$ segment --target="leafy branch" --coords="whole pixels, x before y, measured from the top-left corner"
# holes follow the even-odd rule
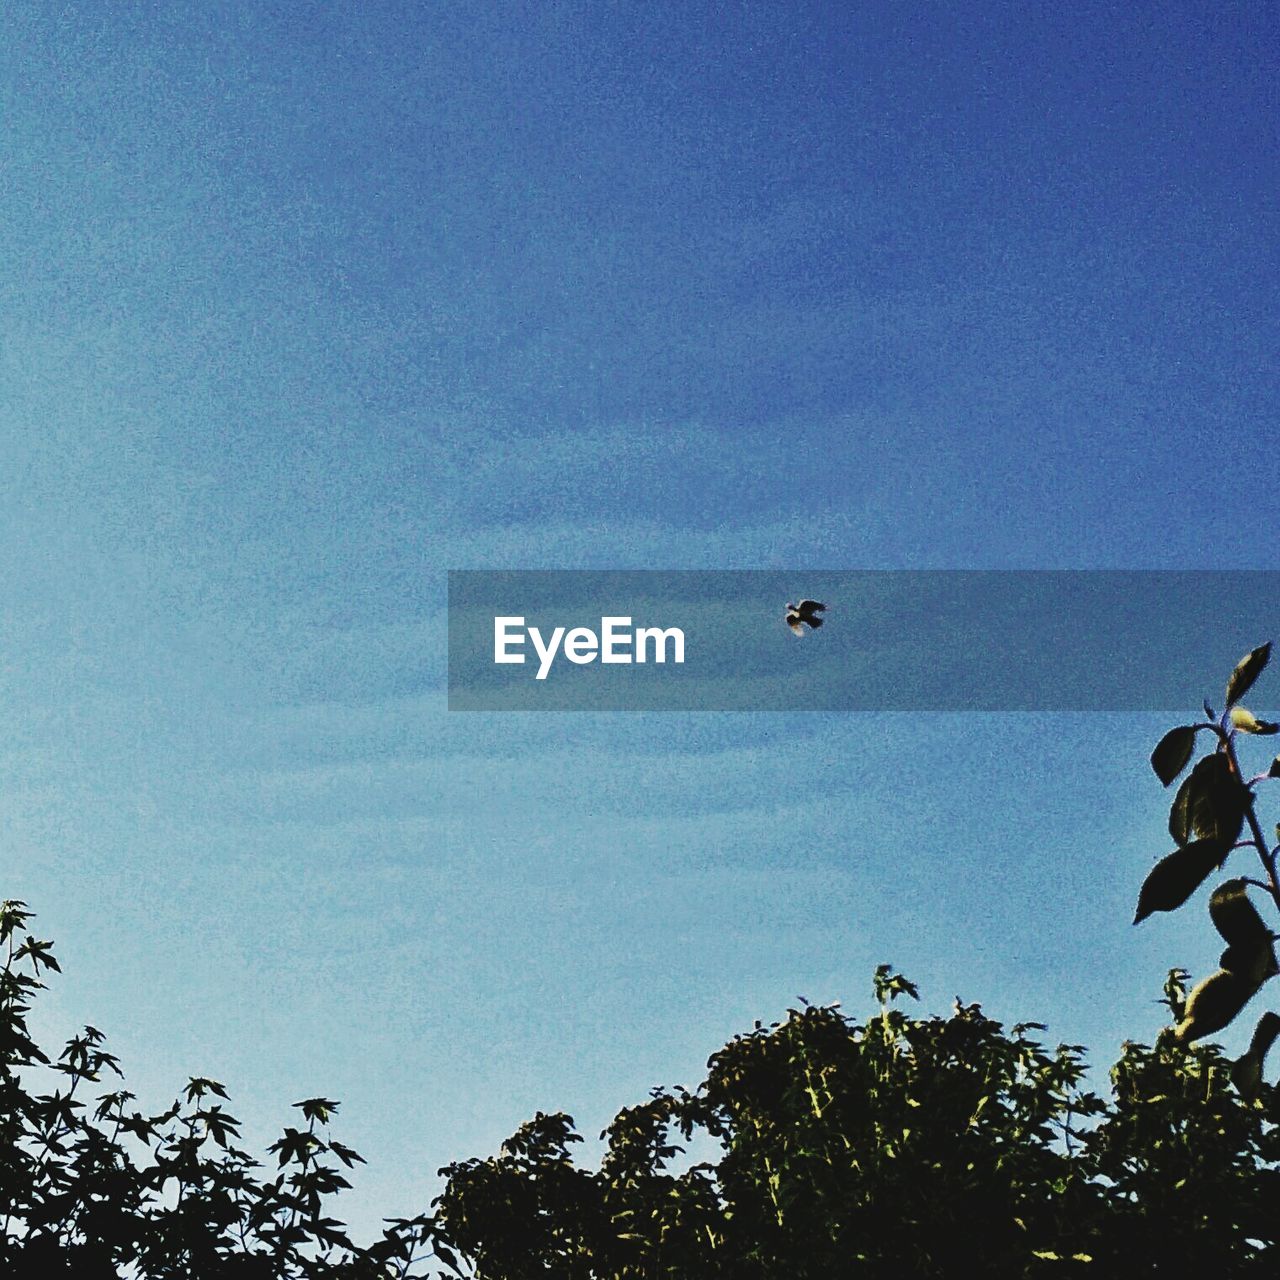
[[[1224,710],[1219,717],[1205,701],[1206,720],[1174,727],[1163,736],[1151,754],[1151,767],[1164,786],[1169,787],[1190,765],[1200,734],[1208,734],[1213,747],[1189,771],[1177,790],[1169,813],[1169,831],[1177,847],[1157,863],[1141,886],[1134,924],[1155,913],[1177,911],[1237,850],[1253,848],[1261,864],[1262,878],[1240,875],[1224,881],[1211,894],[1208,906],[1211,921],[1226,944],[1217,970],[1198,982],[1175,1011],[1174,1041],[1185,1045],[1226,1028],[1266,982],[1280,972],[1274,945],[1276,939],[1249,897],[1249,889],[1261,890],[1280,913],[1279,847],[1267,843],[1257,813],[1257,788],[1262,782],[1280,776],[1280,755],[1262,772],[1246,778],[1239,757],[1240,738],[1270,736],[1280,733],[1280,724],[1258,718],[1241,702],[1267,666],[1271,650],[1270,642],[1245,654],[1227,680]],[[1257,1092],[1264,1058],[1280,1027],[1280,1017],[1270,1012],[1260,1020],[1249,1050],[1235,1065],[1233,1074],[1242,1090]]]

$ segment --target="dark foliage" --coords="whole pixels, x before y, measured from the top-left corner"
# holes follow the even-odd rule
[[[1280,1014],[1263,1013],[1248,1051],[1233,1063],[1201,1039],[1226,1026],[1279,968],[1272,934],[1250,897],[1251,889],[1280,909],[1276,849],[1261,837],[1255,788],[1280,774],[1280,759],[1251,779],[1242,775],[1236,738],[1277,732],[1240,705],[1270,656],[1266,645],[1246,656],[1231,675],[1223,718],[1174,728],[1154,749],[1151,765],[1167,787],[1190,765],[1201,732],[1214,744],[1177,789],[1168,825],[1177,847],[1155,865],[1140,893],[1136,920],[1180,908],[1238,848],[1255,849],[1265,878],[1230,877],[1209,894],[1209,917],[1226,944],[1217,970],[1186,992],[1186,973],[1174,969],[1164,992],[1173,1023],[1152,1046],[1126,1043],[1105,1099],[1088,1090],[1080,1046],[1044,1047],[1028,1023],[1006,1030],[975,1005],[956,1004],[950,1017],[910,1018],[897,1003],[916,989],[885,965],[874,975],[878,1010],[863,1024],[830,1007],[805,1006],[733,1040],[712,1056],[697,1090],[659,1090],[614,1118],[598,1170],[579,1166],[571,1154],[578,1137],[569,1116],[537,1114],[492,1157],[449,1165],[441,1194],[420,1217],[390,1221],[374,1244],[355,1244],[328,1207],[360,1157],[328,1133],[337,1103],[320,1097],[295,1104],[301,1115],[259,1161],[241,1149],[222,1085],[194,1077],[171,1107],[152,1115],[138,1109],[98,1031],[89,1026],[52,1060],[30,1037],[28,1008],[57,962],[49,945],[26,932],[31,916],[20,901],[0,904],[0,1276],[21,1280],[402,1280],[433,1275],[508,1280],[813,1280],[841,1277],[1131,1277],[1199,1274],[1230,1278],[1280,1275],[1280,1091],[1262,1081],[1265,1055],[1280,1031]]]
[[[124,1089],[102,1089],[119,1068],[91,1027],[51,1061],[29,1037],[27,1012],[44,970],[58,968],[49,945],[23,933],[30,914],[13,902],[0,906],[0,1041],[0,1210],[0,1274],[26,1280],[54,1277],[240,1280],[304,1277],[320,1280],[469,1275],[486,1280],[652,1278],[702,1280],[969,1275],[976,1265],[989,1277],[1166,1275],[1192,1262],[1224,1276],[1264,1274],[1277,1263],[1275,1197],[1280,1158],[1277,1091],[1230,1063],[1216,1046],[1189,1046],[1170,1034],[1151,1047],[1127,1044],[1107,1101],[1084,1089],[1080,1047],[1043,1048],[1027,1023],[1006,1031],[974,1005],[957,1005],[949,1017],[911,1018],[896,1003],[915,988],[884,966],[875,974],[879,1011],[862,1025],[832,1007],[803,1006],[779,1023],[738,1036],[709,1060],[707,1078],[696,1091],[660,1091],[614,1118],[598,1170],[575,1165],[573,1123],[566,1115],[537,1115],[491,1157],[451,1165],[430,1214],[391,1223],[372,1246],[355,1245],[326,1207],[360,1157],[327,1133],[337,1103],[319,1097],[296,1104],[301,1114],[259,1163],[236,1145],[237,1125],[218,1082],[195,1078],[165,1112],[144,1115]],[[700,1164],[681,1162],[682,1146],[694,1139],[711,1157]],[[1177,1017],[1186,993],[1176,972],[1166,992]]]
[[[311,1276],[319,1280],[360,1280],[430,1274],[413,1261],[427,1251],[430,1229],[427,1218],[390,1224],[382,1239],[367,1248],[356,1247],[324,1208],[325,1199],[349,1184],[342,1174],[362,1158],[326,1133],[337,1104],[321,1097],[297,1103],[302,1119],[270,1147],[266,1169],[236,1145],[239,1122],[225,1109],[226,1093],[218,1082],[194,1077],[170,1108],[146,1115],[124,1088],[103,1089],[121,1071],[96,1028],[86,1027],[53,1061],[30,1037],[27,1017],[32,999],[43,987],[42,972],[59,969],[49,944],[24,933],[31,915],[19,901],[0,905],[0,1214],[0,1275],[18,1280],[88,1280],[129,1275],[152,1280],[260,1280]]]
[[[909,1018],[891,1002],[911,985],[884,968],[877,975],[881,1012],[860,1025],[833,1008],[803,1007],[778,1024],[738,1037],[711,1059],[707,1079],[695,1094],[661,1092],[615,1119],[598,1173],[576,1168],[568,1150],[576,1140],[568,1117],[539,1115],[493,1158],[450,1166],[436,1224],[485,1280],[715,1277],[754,1280],[884,1277],[1170,1276],[1202,1267],[1219,1276],[1271,1275],[1277,1263],[1277,1223],[1269,1208],[1276,1192],[1278,1096],[1266,1085],[1247,1099],[1231,1084],[1231,1067],[1216,1046],[1188,1047],[1167,1036],[1154,1048],[1130,1042],[1112,1073],[1113,1095],[1107,1102],[1083,1088],[1079,1046],[1046,1051],[1022,1024],[1007,1033],[975,1005],[958,1005],[950,1018]],[[676,1172],[676,1138],[716,1138],[717,1158]],[[1177,974],[1171,976],[1170,1004],[1182,997]]]
[[[1280,847],[1266,841],[1257,813],[1257,787],[1280,776],[1280,756],[1264,771],[1246,778],[1239,754],[1240,737],[1268,737],[1280,732],[1280,724],[1262,720],[1240,703],[1267,666],[1272,648],[1269,642],[1244,655],[1227,680],[1224,712],[1217,718],[1207,700],[1203,707],[1208,720],[1170,729],[1152,751],[1151,766],[1163,785],[1170,786],[1191,761],[1199,733],[1207,733],[1213,748],[1197,762],[1180,785],[1170,809],[1169,832],[1178,847],[1157,862],[1140,889],[1135,924],[1155,913],[1177,910],[1238,850],[1253,850],[1263,878],[1237,876],[1222,883],[1210,896],[1209,916],[1226,944],[1217,970],[1199,981],[1180,1011],[1173,1035],[1182,1042],[1197,1040],[1227,1027],[1269,979],[1280,973],[1272,932],[1248,896],[1254,888],[1280,912],[1280,878],[1276,872]],[[1237,1081],[1245,1090],[1261,1077],[1262,1061],[1275,1037],[1275,1013],[1263,1013],[1249,1051],[1235,1068]]]

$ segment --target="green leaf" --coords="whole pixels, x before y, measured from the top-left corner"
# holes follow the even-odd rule
[[[1243,732],[1255,735],[1273,735],[1280,732],[1280,724],[1260,720],[1250,711],[1241,705],[1237,705],[1231,709],[1230,719],[1233,726]]]
[[[1209,912],[1212,920],[1219,933],[1228,944],[1236,942],[1250,942],[1261,936],[1269,936],[1264,922],[1249,898],[1245,881],[1241,878],[1233,878],[1220,885],[1210,897]]]
[[[1233,671],[1228,681],[1226,692],[1226,704],[1229,709],[1246,694],[1266,666],[1270,655],[1271,643],[1267,642],[1249,653],[1242,658]]]
[[[341,1106],[338,1102],[321,1097],[302,1100],[291,1105],[303,1111],[304,1118],[310,1121],[317,1121],[322,1124],[327,1124],[333,1114]]]
[[[1153,751],[1150,758],[1151,766],[1163,785],[1169,786],[1187,765],[1194,749],[1196,730],[1193,726],[1177,726],[1164,735]]]
[[[1182,783],[1170,810],[1169,832],[1177,844],[1185,846],[1193,837],[1215,839],[1227,846],[1234,844],[1242,828],[1249,797],[1248,791],[1232,771],[1228,757],[1220,751],[1202,759]]]
[[[1226,948],[1219,958],[1220,967],[1231,971],[1241,976],[1260,983],[1280,973],[1280,966],[1277,962],[1272,941],[1268,938],[1259,938],[1247,943],[1243,942],[1234,943]]]
[[[438,1240],[434,1240],[432,1245],[433,1253],[436,1258],[443,1262],[458,1274],[463,1274],[455,1255],[448,1247]]]
[[[1256,992],[1260,984],[1227,969],[1219,969],[1200,982],[1189,995],[1183,1019],[1175,1029],[1175,1038],[1183,1044],[1225,1029]]]
[[[1237,1089],[1244,1097],[1252,1099],[1259,1092],[1266,1055],[1280,1031],[1280,1015],[1272,1011],[1267,1011],[1262,1016],[1257,1025],[1248,1050],[1231,1067],[1231,1078]]]
[[[1273,935],[1249,898],[1245,880],[1233,879],[1223,883],[1211,896],[1209,907],[1211,918],[1219,933],[1228,944],[1219,959],[1220,967],[1259,984],[1280,973],[1275,953]]]
[[[917,986],[893,970],[890,964],[879,964],[876,969],[873,980],[877,1001],[883,1005],[904,994],[914,999],[919,999]]]
[[[1154,912],[1168,912],[1179,908],[1214,870],[1223,865],[1228,849],[1215,839],[1202,839],[1183,846],[1159,861],[1146,878],[1141,888],[1133,924],[1139,923]]]
[[[1161,1002],[1168,1006],[1175,1022],[1181,1021],[1184,1015],[1187,991],[1187,985],[1190,975],[1186,969],[1173,968],[1169,972],[1163,988],[1165,999]]]

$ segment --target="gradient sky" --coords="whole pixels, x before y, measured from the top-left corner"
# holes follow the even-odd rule
[[[1124,1037],[1151,1038],[1167,967],[1207,968],[1218,951],[1203,907],[1129,928],[1138,883],[1167,843],[1164,797],[1145,760],[1166,722],[1155,716],[449,715],[443,707],[445,571],[449,568],[1275,568],[1280,21],[1274,6],[760,4],[199,4],[53,7],[17,0],[0,14],[0,683],[3,895],[28,900],[67,970],[40,1012],[52,1034],[99,1025],[142,1099],[161,1107],[192,1073],[224,1080],[252,1139],[266,1140],[308,1094],[343,1099],[337,1132],[370,1161],[337,1210],[360,1229],[423,1206],[445,1161],[490,1153],[533,1110],[571,1110],[587,1138],[654,1085],[697,1082],[706,1057],[733,1033],[781,1016],[801,996],[866,1012],[875,963],[894,962],[939,1012],[958,994],[1008,1021],[1036,1018],[1107,1065]],[[1227,672],[1211,671],[1186,703],[1217,695]]]

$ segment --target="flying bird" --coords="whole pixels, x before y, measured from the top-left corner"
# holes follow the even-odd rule
[[[804,624],[813,629],[823,626],[823,619],[817,615],[828,607],[823,603],[803,598],[798,604],[786,603],[786,624],[796,636],[804,635]]]

